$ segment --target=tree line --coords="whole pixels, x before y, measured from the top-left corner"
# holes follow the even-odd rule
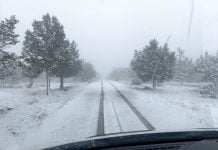
[[[50,76],[60,77],[60,89],[64,89],[64,78],[72,77],[77,75],[78,73],[82,74],[81,77],[88,78],[94,78],[96,75],[96,73],[93,66],[90,67],[90,63],[87,63],[80,58],[79,54],[79,50],[75,41],[71,41],[66,39],[66,35],[63,26],[55,16],[51,16],[48,14],[44,14],[41,20],[34,20],[32,24],[32,30],[28,29],[25,33],[25,37],[23,42],[22,55],[18,56],[13,53],[9,53],[5,51],[6,48],[19,42],[17,39],[19,35],[14,32],[15,26],[19,21],[13,16],[0,22],[0,78],[3,79],[7,76],[7,72],[11,73],[10,72],[10,68],[14,69],[21,68],[22,74],[32,80],[37,77],[43,72],[47,73],[46,74],[47,95],[49,94],[50,86]],[[86,77],[82,73],[88,69],[93,72],[90,76]]]
[[[133,83],[138,84],[141,82],[152,82],[153,89],[156,89],[157,85],[166,81],[178,81],[181,85],[185,82],[205,82],[211,84],[212,90],[216,90],[218,81],[218,51],[216,55],[209,54],[206,50],[205,55],[200,55],[200,57],[194,61],[190,58],[184,56],[185,50],[178,48],[177,51],[173,52],[169,50],[167,43],[160,47],[157,40],[153,39],[141,50],[135,50],[134,55],[130,63],[130,68],[114,68],[108,78],[116,81],[123,80],[132,80]]]

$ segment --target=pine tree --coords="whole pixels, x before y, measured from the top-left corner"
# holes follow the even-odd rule
[[[160,53],[159,62],[160,62],[158,66],[159,67],[157,71],[157,73],[160,75],[157,75],[158,80],[156,81],[161,82],[163,82],[172,78],[173,78],[175,63],[176,57],[175,59],[175,54],[174,52],[170,52],[167,44],[164,44],[163,49],[161,46],[160,49]]]
[[[71,43],[68,42],[70,41],[65,41],[65,45],[61,50],[59,53],[58,57],[56,59],[55,65],[52,70],[52,73],[58,77],[60,77],[60,89],[63,89],[64,87],[64,78],[75,76],[81,69],[81,61],[79,58],[79,50],[77,49],[77,45],[74,41]]]
[[[183,50],[179,48],[178,51],[178,57],[179,57],[177,62],[176,63],[176,73],[178,73],[178,78],[180,82],[181,86],[183,84],[184,74],[183,67],[184,69],[183,65],[184,63],[183,62],[184,54],[184,50]]]
[[[118,81],[130,80],[129,81],[133,78],[134,78],[135,72],[134,72],[129,68],[114,68],[111,72],[108,77],[108,79]]]
[[[19,57],[17,56],[13,53],[6,53],[9,55],[0,55],[1,64],[0,65],[0,79],[10,82],[11,82],[11,85],[17,80],[15,79],[19,79],[21,75],[20,72],[20,68],[18,62]]]
[[[197,66],[197,71],[204,74],[204,81],[210,82],[210,84],[206,85],[204,85],[200,86],[200,94],[209,96],[210,97],[216,97],[218,89],[218,56],[210,55],[206,52],[205,51],[205,56],[201,55],[199,59],[198,58],[196,62]]]
[[[204,80],[207,81],[208,81],[212,83],[216,86],[217,85],[218,73],[218,56],[209,55],[206,51],[204,56],[201,55],[199,59],[198,58],[196,62],[197,66],[197,71],[204,74]]]
[[[156,89],[157,82],[162,82],[167,80],[173,77],[173,73],[175,62],[175,54],[174,52],[170,52],[168,47],[166,43],[163,47],[158,47],[158,43],[155,39],[150,41],[149,45],[145,46],[142,51],[135,51],[134,57],[131,62],[131,66],[138,76],[138,77],[144,81],[148,81],[152,80],[153,89]]]
[[[184,50],[183,50],[179,48],[178,51],[177,59],[176,61],[175,70],[174,79],[180,82],[181,86],[185,80],[186,82],[195,81],[200,77],[197,77],[197,75],[199,75],[197,72],[193,62],[192,59],[189,58],[184,56]]]
[[[64,47],[65,41],[65,35],[63,26],[60,23],[56,17],[52,16],[51,18],[49,14],[47,14],[43,16],[41,21],[34,21],[32,25],[33,29],[33,31],[27,30],[26,33],[23,50],[23,54],[25,62],[31,66],[34,65],[39,67],[43,69],[42,70],[46,72],[47,93],[47,95],[49,94],[50,84],[50,73],[56,61],[59,54],[59,51]]]
[[[19,35],[14,32],[15,28],[15,26],[19,21],[14,17],[16,16],[12,16],[8,19],[4,19],[6,20],[0,22],[0,52],[3,52],[3,48],[4,49],[8,46],[17,44],[19,41],[18,42],[17,38]]]
[[[39,67],[34,64],[30,65],[29,64],[25,64],[25,61],[24,64],[23,62],[21,66],[22,70],[22,75],[28,78],[29,78],[29,85],[26,87],[30,88],[32,87],[34,82],[34,78],[37,78],[42,72],[42,68]]]
[[[6,76],[10,74],[11,75],[13,69],[11,68],[15,68],[16,62],[16,58],[15,54],[12,54],[3,50],[6,50],[4,49],[12,45],[14,45],[18,43],[19,42],[17,39],[19,35],[14,32],[15,28],[15,26],[19,21],[14,17],[16,16],[12,16],[8,19],[6,19],[0,22],[0,77],[1,79],[5,79]]]
[[[83,60],[82,65],[82,67],[80,72],[78,74],[79,79],[84,82],[90,81],[94,79],[97,75],[97,73],[94,68],[92,64],[89,62],[84,62]]]

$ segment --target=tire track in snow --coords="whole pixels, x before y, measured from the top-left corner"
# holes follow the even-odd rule
[[[124,131],[119,118],[118,115],[116,108],[113,101],[110,96],[108,96],[110,101],[112,105],[113,110],[115,114],[116,119],[121,133],[122,132]]]
[[[103,82],[101,82],[101,91],[100,98],[99,109],[98,120],[97,129],[96,136],[99,136],[104,135],[105,131],[104,130],[104,93],[103,86]]]
[[[119,91],[121,90],[117,90],[119,89],[111,83],[109,84],[113,87],[114,87],[117,92],[120,96],[122,98],[135,114],[138,118],[148,130],[152,130],[156,129],[150,124],[152,123],[149,123],[145,117],[135,108],[137,107],[134,107],[130,101]]]

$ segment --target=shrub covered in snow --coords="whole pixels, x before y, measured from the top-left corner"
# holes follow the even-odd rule
[[[216,87],[212,84],[208,84],[206,85],[200,85],[200,93],[203,97],[207,97],[216,98],[217,92]]]

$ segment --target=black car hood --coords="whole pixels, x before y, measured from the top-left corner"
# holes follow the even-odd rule
[[[152,144],[169,143],[186,142],[199,141],[211,139],[218,139],[218,131],[214,130],[215,131],[209,130],[211,131],[191,131],[171,132],[151,133],[146,133],[138,134],[140,133],[135,134],[118,136],[104,137],[98,137],[92,138],[89,140],[79,142],[71,143],[44,149],[45,150],[71,150],[100,149],[112,148],[130,146],[141,145]]]

